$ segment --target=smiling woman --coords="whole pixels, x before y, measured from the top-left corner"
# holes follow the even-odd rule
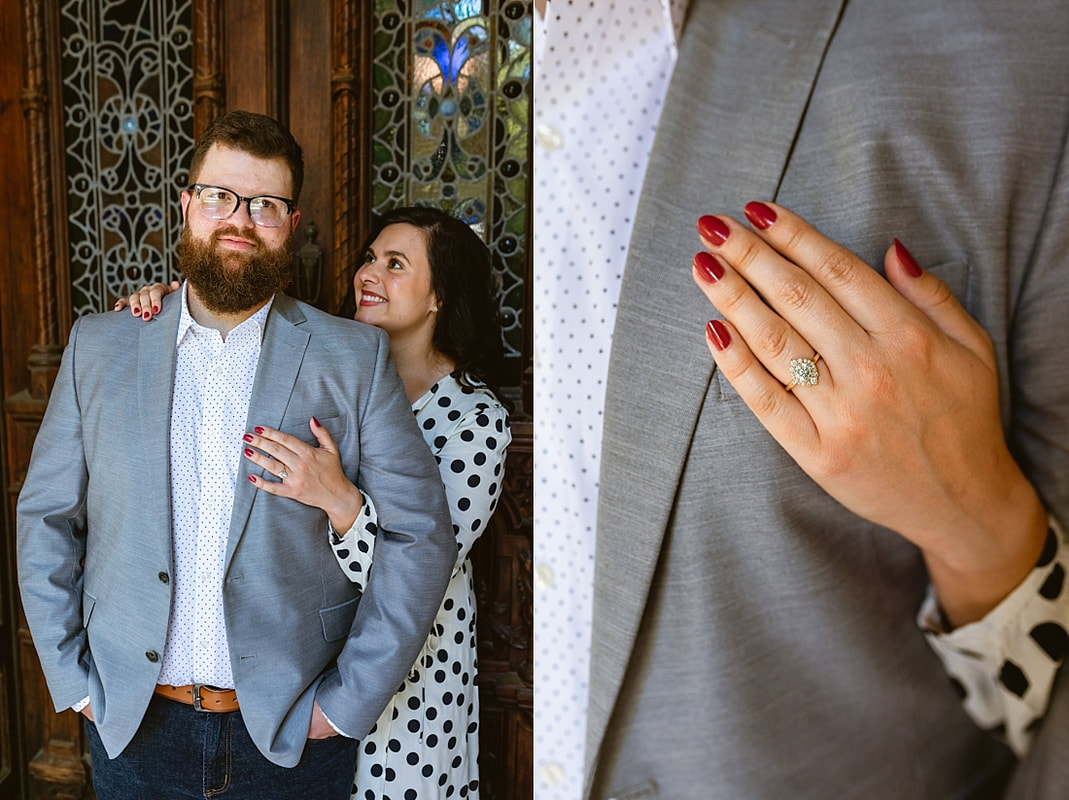
[[[360,294],[354,319],[379,327],[388,332],[396,346],[413,339],[422,341],[422,349],[429,352],[438,310],[438,299],[433,289],[425,237],[420,229],[408,223],[396,223],[385,227],[368,248],[363,261],[354,278],[354,290]]]

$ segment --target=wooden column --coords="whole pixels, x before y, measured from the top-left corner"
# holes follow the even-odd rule
[[[33,213],[32,236],[32,288],[36,296],[32,320],[35,342],[25,356],[29,383],[4,400],[10,508],[9,531],[14,532],[13,504],[29,461],[33,439],[43,414],[58,368],[70,321],[69,273],[62,163],[62,97],[59,65],[58,6],[56,0],[23,0],[23,88],[20,99],[24,115]],[[87,783],[87,772],[82,756],[81,716],[71,712],[55,715],[25,621],[19,614],[19,640],[24,736],[28,760],[29,794],[31,798],[83,798]],[[5,347],[5,361],[14,355]]]

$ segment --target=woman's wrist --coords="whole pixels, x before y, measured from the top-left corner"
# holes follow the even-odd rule
[[[981,521],[971,521],[980,528],[971,536],[965,531],[949,531],[945,553],[940,554],[930,551],[924,553],[930,580],[942,609],[949,621],[956,627],[981,619],[1007,597],[1032,571],[1042,551],[1049,525],[1048,515],[1032,485],[1021,475],[1016,487],[994,497],[980,509]]]
[[[359,489],[353,484],[348,484],[348,489],[343,490],[331,503],[329,508],[324,508],[330,522],[337,533],[342,536],[351,528],[356,521],[363,506],[363,496]]]

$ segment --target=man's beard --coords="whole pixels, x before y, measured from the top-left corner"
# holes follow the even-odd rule
[[[292,234],[276,249],[268,248],[256,235],[257,249],[249,254],[235,252],[220,254],[217,244],[220,237],[226,235],[248,236],[231,227],[214,231],[207,242],[194,240],[187,224],[183,229],[178,250],[179,268],[195,292],[197,297],[210,312],[221,314],[239,313],[258,307],[290,283],[292,275]]]

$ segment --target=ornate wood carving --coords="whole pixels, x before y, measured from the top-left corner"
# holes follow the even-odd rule
[[[370,126],[372,6],[370,2],[358,0],[332,0],[333,33],[331,63],[331,100],[333,119],[334,162],[332,171],[334,184],[333,255],[330,263],[333,274],[326,277],[333,300],[329,310],[336,311],[347,294],[353,266],[358,263],[360,238],[370,227],[370,138],[368,133]]]
[[[488,529],[473,550],[477,608],[480,705],[480,795],[488,800],[521,800],[532,797],[533,785],[532,749],[533,745],[533,580],[532,567],[533,503],[533,455],[532,424],[529,419],[512,421],[513,440],[509,450],[502,499]]]
[[[194,136],[199,136],[210,122],[225,111],[224,44],[223,0],[193,0],[194,52],[194,80],[193,84]]]
[[[29,388],[5,400],[10,465],[16,479],[12,498],[30,457],[33,434],[43,415],[58,369],[70,315],[68,250],[61,174],[63,154],[59,68],[58,6],[41,0],[23,2],[24,82],[20,98],[26,124],[33,211],[33,270],[36,293],[36,340],[27,359],[30,379]],[[25,622],[20,619],[19,648],[24,698],[26,744],[32,756],[28,766],[31,797],[82,798],[87,782],[81,751],[80,717],[70,712],[58,716],[39,712],[52,707]]]
[[[34,211],[33,240],[33,267],[38,294],[36,314],[37,340],[28,359],[30,374],[29,394],[35,400],[46,401],[59,366],[66,327],[59,322],[63,308],[70,306],[66,290],[68,270],[65,227],[55,223],[64,216],[56,208],[62,201],[53,169],[52,149],[56,143],[58,109],[56,103],[59,92],[58,69],[51,58],[58,53],[56,30],[55,7],[40,0],[29,0],[23,3],[24,47],[24,86],[20,100],[26,120]],[[53,86],[56,94],[48,94]]]

